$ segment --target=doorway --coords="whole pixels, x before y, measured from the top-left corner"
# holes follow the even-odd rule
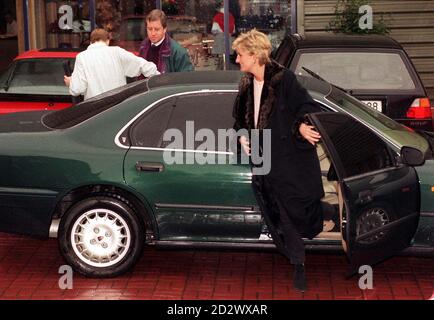
[[[16,18],[16,0],[2,0],[0,3],[0,58],[0,73],[3,72],[17,55],[18,53],[18,43],[17,36],[18,30]]]

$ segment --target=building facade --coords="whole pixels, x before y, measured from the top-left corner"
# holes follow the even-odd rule
[[[329,22],[333,17],[337,0],[2,0],[0,11],[1,17],[7,11],[13,11],[17,19],[19,30],[17,39],[0,41],[1,63],[5,64],[19,52],[30,49],[53,47],[76,48],[88,45],[90,31],[97,26],[106,28],[112,32],[113,43],[135,51],[146,34],[144,18],[149,11],[155,8],[162,8],[169,17],[169,31],[172,37],[186,47],[197,70],[220,69],[228,66],[231,58],[230,43],[236,34],[254,28],[268,33],[273,45],[277,46],[286,33],[297,32],[301,34],[324,33]],[[390,36],[402,44],[410,56],[418,71],[431,98],[434,99],[434,0],[369,0],[376,21],[382,16],[390,29]],[[213,18],[220,9],[235,18],[235,32],[231,35],[226,29],[223,35],[213,32]],[[5,27],[4,21],[0,21],[0,34]],[[217,47],[221,48],[219,54],[212,50]]]

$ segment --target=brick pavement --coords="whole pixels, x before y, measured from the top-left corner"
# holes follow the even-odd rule
[[[224,300],[228,299],[265,300],[275,299],[284,300],[302,299],[327,300],[334,299],[339,300],[418,299],[429,299],[434,294],[434,259],[409,257],[394,257],[374,268],[374,290],[359,290],[357,276],[347,280],[344,276],[347,263],[344,255],[307,253],[307,273],[309,289],[305,294],[296,292],[291,286],[292,268],[286,259],[276,252],[242,251],[221,251],[187,250],[180,251],[158,250],[147,246],[141,259],[132,271],[120,277],[107,279],[91,279],[78,275],[74,275],[72,290],[60,290],[58,283],[60,276],[57,269],[65,263],[59,253],[56,239],[43,240],[22,236],[17,236],[0,233],[0,299],[87,299],[91,300],[120,299],[209,299]]]

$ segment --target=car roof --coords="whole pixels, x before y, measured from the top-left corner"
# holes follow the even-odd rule
[[[84,49],[73,49],[49,48],[45,48],[47,49],[32,50],[26,51],[18,55],[14,60],[34,59],[53,58],[75,58],[79,52],[80,52]]]
[[[52,112],[44,115],[42,121],[45,126],[51,129],[65,129],[76,125],[93,116],[111,108],[132,96],[138,95],[145,92],[167,87],[175,86],[183,91],[188,91],[193,86],[212,89],[220,85],[230,85],[235,91],[243,74],[241,71],[198,71],[192,72],[166,73],[146,79],[133,82],[126,85],[109,91],[82,102],[72,107]],[[325,96],[329,94],[331,90],[330,84],[311,77],[301,76],[297,76],[298,81],[308,90],[315,91]]]
[[[380,35],[358,35],[336,34],[311,34],[304,36],[297,34],[292,34],[287,37],[293,42],[297,49],[302,48],[316,48],[321,47],[328,48],[332,47],[337,48],[343,47],[348,48],[354,47],[371,48],[379,48],[402,49],[402,46],[396,41],[388,36]]]
[[[167,73],[152,77],[148,81],[148,86],[149,90],[167,86],[194,85],[233,85],[237,87],[240,80],[244,73],[239,71],[227,71],[212,71],[181,72],[175,73]],[[330,91],[330,84],[327,83],[308,76],[297,76],[298,81],[308,90],[316,91],[326,96]]]
[[[238,71],[218,71],[215,70],[211,71],[205,71],[185,72],[167,73],[157,76],[149,78],[148,85],[149,89],[153,89],[158,87],[169,86],[190,85],[211,84],[237,84],[242,77],[243,73]]]

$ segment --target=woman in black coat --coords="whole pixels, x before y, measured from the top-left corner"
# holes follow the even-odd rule
[[[304,266],[305,252],[302,237],[313,238],[323,229],[323,214],[320,200],[324,195],[320,167],[315,145],[321,137],[313,126],[306,123],[305,114],[320,111],[319,107],[297,80],[294,73],[270,59],[271,44],[266,35],[253,29],[239,36],[233,43],[233,48],[238,53],[236,62],[240,64],[240,70],[246,73],[240,81],[239,92],[234,106],[235,130],[246,129],[251,133],[258,132],[261,137],[266,129],[271,129],[271,153],[268,158],[271,162],[271,168],[268,174],[262,175],[254,174],[252,184],[255,195],[275,244],[279,251],[294,264],[294,287],[304,292],[306,285]],[[239,141],[244,152],[250,154],[251,148],[261,147],[261,143],[270,143],[262,140],[258,146],[250,145],[249,137],[241,136]]]

